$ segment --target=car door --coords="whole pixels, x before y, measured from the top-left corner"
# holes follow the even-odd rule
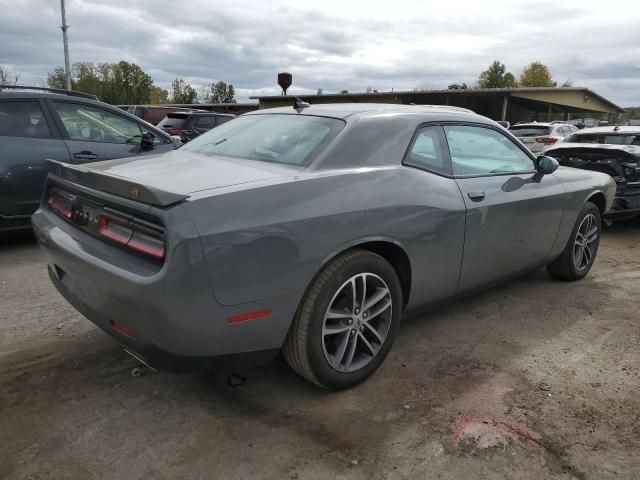
[[[424,209],[414,219],[415,227],[418,231],[419,245],[414,251],[413,285],[411,294],[415,304],[419,304],[453,295],[457,291],[464,246],[465,206],[458,187],[452,175],[452,169],[443,130],[440,125],[427,124],[419,126],[403,159],[403,165],[423,170],[416,175],[417,183],[407,183],[406,188],[416,194],[416,205],[423,205]]]
[[[537,173],[534,158],[497,128],[480,125],[445,125],[444,129],[450,153],[454,177],[463,195],[466,206],[465,246],[458,290],[465,290],[515,273],[542,263],[547,259],[557,234],[563,211],[562,204],[564,189],[554,176]]]
[[[45,113],[39,100],[33,99],[22,99],[0,100],[0,216],[7,217],[29,216],[36,210],[41,198],[47,172],[45,159],[49,158],[66,162],[70,160],[69,154],[59,133]]]
[[[157,153],[173,148],[159,136],[155,135],[154,146],[150,148],[141,148],[142,133],[151,129],[142,129],[143,125],[125,116],[97,106],[71,101],[56,100],[51,102],[52,110],[57,117],[59,125],[63,131],[64,140],[70,154],[72,163],[81,163]]]

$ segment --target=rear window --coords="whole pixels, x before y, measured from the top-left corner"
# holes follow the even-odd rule
[[[181,149],[211,155],[217,155],[290,165],[304,165],[309,163],[313,157],[319,153],[344,126],[344,122],[338,119],[298,115],[284,115],[280,114],[266,115],[262,114],[240,117],[213,129],[185,145]]]
[[[578,143],[608,144],[617,145],[631,145],[640,146],[640,133],[636,134],[594,134],[576,133],[565,139],[565,142]]]
[[[543,126],[512,126],[509,130],[517,137],[528,137],[545,136],[551,134],[551,128]]]
[[[178,128],[182,126],[185,122],[189,115],[184,113],[169,113],[165,118],[160,121],[157,125],[158,128],[170,129],[171,128]]]
[[[203,128],[210,129],[216,126],[216,117],[214,116],[198,116],[195,123],[195,127],[199,128]]]

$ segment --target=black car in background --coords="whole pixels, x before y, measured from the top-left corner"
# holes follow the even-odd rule
[[[544,154],[556,158],[561,165],[606,173],[613,177],[616,184],[616,195],[611,209],[603,216],[608,219],[618,219],[631,218],[640,215],[640,126],[609,126],[585,129],[571,135],[547,149]]]
[[[230,120],[235,119],[237,115],[211,112],[171,112],[156,126],[173,136],[179,136],[182,142],[185,143],[201,134],[214,128]]]
[[[0,86],[0,231],[30,228],[30,216],[37,208],[40,202],[47,172],[46,158],[74,164],[160,153],[177,148],[178,144],[169,135],[132,115],[97,100],[95,96],[62,90],[38,89],[31,87],[12,87]]]

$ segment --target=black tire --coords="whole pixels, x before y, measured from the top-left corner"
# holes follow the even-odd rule
[[[369,251],[357,249],[346,252],[330,261],[317,275],[308,289],[299,307],[283,347],[284,357],[293,370],[301,376],[321,387],[329,389],[343,389],[351,387],[365,380],[382,364],[392,345],[401,320],[403,301],[401,285],[394,269],[383,257]],[[358,370],[349,372],[335,370],[327,358],[323,334],[326,313],[347,282],[354,277],[366,273],[382,279],[390,294],[385,298],[392,303],[387,315],[389,324],[386,336],[369,362]],[[361,336],[356,332],[355,337],[357,341]],[[346,344],[350,341],[347,336]],[[356,340],[355,352],[358,345]]]
[[[600,235],[602,230],[601,221],[601,215],[597,206],[590,202],[586,202],[577,218],[576,222],[563,252],[557,259],[547,266],[548,272],[555,278],[566,281],[575,281],[584,278],[590,270],[595,260],[600,240]],[[589,250],[590,254],[589,261],[579,267],[576,263],[575,251],[577,239],[581,239],[579,230],[589,216],[595,219],[595,225],[591,228],[597,228],[596,236],[590,245]]]

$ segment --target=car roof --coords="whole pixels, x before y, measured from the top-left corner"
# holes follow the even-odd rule
[[[277,114],[295,114],[296,112],[306,115],[330,117],[345,119],[353,115],[372,114],[377,114],[381,113],[388,114],[452,114],[470,116],[484,118],[472,111],[465,108],[442,105],[413,105],[391,104],[359,103],[338,103],[334,104],[316,104],[294,110],[294,106],[255,110],[244,115]]]
[[[598,127],[586,128],[575,133],[580,134],[605,133],[615,133],[619,134],[630,133],[640,134],[640,126],[606,126],[604,127]]]
[[[561,125],[560,123],[542,122],[531,122],[527,123],[518,123],[514,125],[513,126],[512,124],[510,128],[519,127],[551,127],[555,125]]]
[[[224,116],[235,117],[236,115],[228,113],[210,112],[205,112],[200,111],[196,112],[185,112],[189,115],[194,116]],[[180,113],[182,112],[178,112],[176,113]]]
[[[63,90],[53,91],[46,91],[46,89],[40,90],[34,87],[29,87],[25,88],[17,87],[10,89],[8,89],[4,86],[0,88],[0,98],[54,98],[69,99],[69,98],[86,100],[91,101],[98,101],[96,96],[82,92],[67,91]]]

